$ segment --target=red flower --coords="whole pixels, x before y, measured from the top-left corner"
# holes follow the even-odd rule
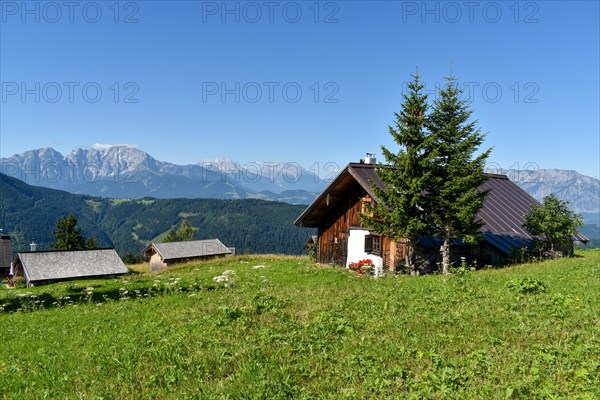
[[[362,259],[364,260],[360,260],[357,262],[351,262],[349,265],[349,269],[350,269],[357,272],[361,275],[364,275],[365,270],[366,269],[362,267],[374,267],[373,263],[371,259]]]

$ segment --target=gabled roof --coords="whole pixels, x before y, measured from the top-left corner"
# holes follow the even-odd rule
[[[524,221],[524,215],[531,209],[532,205],[540,203],[504,175],[489,174],[489,179],[479,189],[490,191],[484,202],[483,206],[475,218],[484,222],[481,230],[486,241],[503,251],[507,252],[513,247],[531,242],[534,237],[523,227]],[[385,186],[376,173],[374,165],[350,163],[336,178],[295,221],[296,225],[308,227],[317,227],[322,218],[340,198],[344,196],[347,189],[357,182],[371,197],[375,198],[371,185],[371,182],[380,188]],[[584,242],[588,240],[585,236],[578,234],[573,239]]]
[[[127,268],[114,249],[97,249],[95,250],[55,251],[19,252],[16,257],[14,262],[15,266],[21,263],[25,275],[28,281],[32,282],[41,281],[62,280],[78,278],[125,274],[129,272]]]
[[[210,239],[208,240],[202,240],[178,242],[160,243],[150,243],[144,250],[144,254],[147,254],[150,250],[154,249],[160,256],[164,260],[202,257],[207,256],[226,255],[231,254],[231,251],[221,242],[217,239]]]
[[[482,190],[489,190],[488,196],[486,196],[483,206],[476,216],[476,220],[481,220],[484,224],[481,229],[482,233],[504,233],[533,239],[532,235],[523,225],[525,222],[524,215],[531,210],[532,205],[541,205],[538,201],[526,192],[504,175],[489,175],[490,178],[479,188]]]
[[[347,191],[357,182],[363,187],[371,197],[375,198],[374,194],[371,188],[371,181],[383,189],[383,184],[376,174],[372,164],[349,163],[328,186],[294,222],[295,225],[307,227],[317,227],[320,222],[323,215],[328,212],[335,203],[345,196]]]

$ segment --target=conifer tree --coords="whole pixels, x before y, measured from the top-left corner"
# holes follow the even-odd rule
[[[458,86],[455,78],[450,76],[445,87],[439,92],[439,97],[434,102],[428,125],[434,157],[430,169],[432,173],[428,176],[426,208],[433,233],[443,239],[440,251],[442,258],[442,273],[448,273],[450,265],[450,241],[455,238],[474,239],[482,223],[475,220],[476,215],[483,205],[487,192],[478,190],[487,178],[484,172],[485,163],[491,151],[491,147],[477,156],[476,153],[483,142],[485,137],[476,126],[477,121],[469,121],[472,112],[466,99],[461,99],[462,91]]]
[[[381,147],[386,163],[376,165],[376,173],[384,184],[383,188],[372,186],[377,201],[373,207],[369,206],[368,213],[360,214],[364,224],[379,233],[387,236],[394,240],[404,239],[406,246],[405,265],[411,272],[415,272],[414,248],[419,234],[423,233],[427,225],[423,208],[423,198],[429,173],[427,168],[431,164],[428,137],[426,129],[427,107],[427,95],[422,92],[424,88],[417,71],[408,87],[408,93],[402,95],[403,99],[399,113],[394,113],[395,119],[394,126],[389,126],[389,133],[399,147],[396,153],[382,145]]]
[[[196,230],[188,220],[183,220],[181,224],[180,228],[178,231],[178,237],[180,241],[188,241],[192,239],[196,232]]]
[[[56,224],[57,229],[53,233],[56,239],[57,240],[49,245],[56,250],[76,250],[83,249],[87,246],[84,238],[81,234],[80,230],[77,226],[77,220],[73,214],[70,214],[59,219]]]
[[[171,229],[164,237],[162,241],[163,241],[163,243],[175,242],[178,241],[177,230],[173,229]]]
[[[85,241],[85,249],[89,250],[93,250],[98,248],[96,237],[92,236]]]
[[[195,234],[196,230],[191,224],[188,220],[183,220],[179,229],[178,230],[172,229],[168,232],[166,236],[164,237],[163,242],[167,243],[168,242],[173,242],[188,241],[192,239]]]

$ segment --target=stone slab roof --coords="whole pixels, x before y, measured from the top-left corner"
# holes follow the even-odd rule
[[[28,282],[75,279],[77,278],[94,277],[125,274],[129,272],[127,268],[114,249],[98,249],[94,250],[58,251],[20,252],[16,256],[14,263],[16,267],[19,263],[23,268],[24,274]]]
[[[231,251],[221,242],[217,239],[209,239],[207,240],[202,240],[178,242],[160,243],[152,243],[145,248],[144,254],[148,256],[152,254],[154,251],[158,253],[163,260],[167,260],[191,258],[195,258],[208,256],[227,255],[231,254]]]

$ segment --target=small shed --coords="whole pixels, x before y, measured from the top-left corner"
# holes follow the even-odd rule
[[[6,276],[9,272],[10,266],[12,259],[12,254],[11,237],[8,235],[0,235],[0,276]]]
[[[232,250],[228,248],[218,239],[210,239],[206,240],[202,240],[164,243],[151,243],[143,251],[144,256],[150,258],[150,266],[152,271],[158,271],[174,264],[196,260],[203,260],[230,255],[233,255]]]
[[[13,263],[13,272],[15,276],[24,276],[28,287],[32,286],[69,280],[82,279],[110,278],[128,273],[129,271],[114,249],[108,248],[106,249],[62,251],[49,251],[19,252]]]

